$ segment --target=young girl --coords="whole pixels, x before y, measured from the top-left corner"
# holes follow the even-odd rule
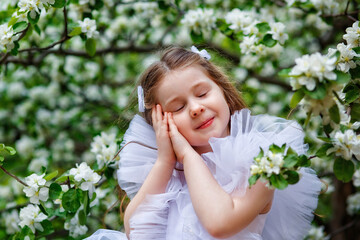
[[[141,77],[139,92],[139,109],[144,110],[143,117],[136,115],[125,135],[123,145],[129,143],[120,154],[118,177],[119,184],[127,193],[131,200],[126,210],[124,219],[126,235],[120,232],[108,230],[99,230],[88,239],[219,239],[303,239],[309,230],[320,189],[320,182],[311,169],[302,169],[302,176],[299,182],[281,191],[270,189],[261,180],[249,189],[248,180],[253,159],[260,151],[260,147],[266,149],[273,143],[280,145],[285,143],[299,154],[305,154],[308,148],[303,142],[304,134],[301,128],[296,122],[266,115],[251,116],[241,97],[222,71],[209,61],[210,57],[204,50],[200,52],[193,46],[192,51],[175,47],[167,50],[159,61],[151,65]]]

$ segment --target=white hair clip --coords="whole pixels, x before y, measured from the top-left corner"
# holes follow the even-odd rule
[[[144,96],[144,92],[142,86],[138,86],[137,90],[138,94],[138,106],[139,112],[144,112],[145,110]]]
[[[204,49],[200,51],[194,46],[192,46],[191,49],[192,52],[199,54],[199,55],[207,60],[210,60],[211,58],[210,54]]]

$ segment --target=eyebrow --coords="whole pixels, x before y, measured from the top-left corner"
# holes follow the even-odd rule
[[[201,81],[195,84],[195,85],[191,87],[190,91],[192,91],[200,86],[200,85],[207,84],[207,82],[203,80],[199,80]],[[175,98],[170,98],[170,100],[169,100],[166,102],[165,102],[164,106],[167,106],[172,103],[177,101],[180,98],[178,97],[173,97]]]

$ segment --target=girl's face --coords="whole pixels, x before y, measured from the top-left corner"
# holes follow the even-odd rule
[[[172,112],[174,121],[177,126],[179,131],[194,148],[197,152],[202,153],[212,151],[208,142],[210,137],[224,137],[229,135],[229,131],[228,126],[230,118],[230,111],[222,90],[217,84],[208,77],[203,69],[199,66],[191,66],[183,69],[172,71],[161,81],[155,93],[157,97],[157,102],[161,105],[164,112]]]

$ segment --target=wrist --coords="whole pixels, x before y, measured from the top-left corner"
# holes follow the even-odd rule
[[[164,170],[169,169],[169,170],[173,170],[175,166],[176,161],[169,161],[168,159],[164,159],[160,157],[158,157],[155,163],[155,166],[157,166],[161,168],[164,168]]]

